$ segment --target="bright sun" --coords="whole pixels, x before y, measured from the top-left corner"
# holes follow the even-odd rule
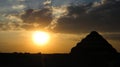
[[[47,32],[37,31],[32,34],[32,38],[35,44],[39,45],[43,45],[47,43],[49,41],[50,37],[50,36]]]

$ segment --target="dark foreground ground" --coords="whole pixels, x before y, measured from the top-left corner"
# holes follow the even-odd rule
[[[27,54],[19,53],[0,53],[0,67],[64,67],[68,65],[69,65],[70,61],[69,56],[68,54],[31,54],[25,53]]]
[[[87,63],[82,63],[81,65],[81,60],[79,63],[79,60],[75,60],[77,59],[68,54],[30,54],[14,53],[0,53],[0,67],[80,67],[78,66],[87,67],[92,67]],[[119,67],[120,61],[120,55],[119,53],[119,57],[115,57],[118,59],[113,59],[106,62],[105,63],[105,64],[99,62],[99,60],[94,62],[94,60],[95,59],[91,60],[93,59],[89,60],[91,59],[82,58],[85,59],[86,61],[88,60],[91,65],[91,61],[92,63],[93,61],[92,65],[93,64],[92,66],[97,67],[95,66],[100,67]],[[104,62],[104,60],[101,61]],[[85,62],[84,60],[83,62]],[[98,62],[100,63],[97,63]]]

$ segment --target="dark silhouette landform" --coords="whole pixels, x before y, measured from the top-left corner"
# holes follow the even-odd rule
[[[117,63],[118,58],[116,57],[118,57],[118,53],[105,39],[99,34],[95,31],[92,31],[89,35],[88,34],[86,38],[85,38],[74,47],[72,49],[70,55],[75,59],[73,60],[78,61],[78,66],[81,65],[79,66],[86,67],[114,67],[118,66]]]
[[[110,44],[98,33],[96,31],[92,31],[91,33],[84,38],[81,42],[77,43],[77,45],[70,50],[72,51],[68,54],[43,54],[39,53],[37,54],[21,53],[0,53],[0,67],[120,67],[120,53],[119,53],[113,48],[111,44]]]

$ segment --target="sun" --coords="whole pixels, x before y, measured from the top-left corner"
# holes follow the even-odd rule
[[[35,44],[39,45],[43,45],[47,43],[49,41],[50,37],[50,35],[46,32],[40,31],[36,31],[32,34],[32,38]]]

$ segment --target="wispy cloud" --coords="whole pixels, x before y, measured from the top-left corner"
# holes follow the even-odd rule
[[[27,6],[23,5],[13,5],[12,8],[18,10],[22,10]]]
[[[4,30],[10,30],[8,31],[13,30],[20,30],[21,28],[20,27],[22,24],[22,20],[19,18],[13,15],[3,15],[2,17],[4,18],[3,22],[1,19],[0,25],[0,29],[1,31]]]
[[[65,15],[67,15],[67,6],[61,6],[59,7],[52,7],[52,18],[53,18],[51,22],[51,23],[48,28],[54,29],[56,26],[58,22],[57,21],[59,18]]]

